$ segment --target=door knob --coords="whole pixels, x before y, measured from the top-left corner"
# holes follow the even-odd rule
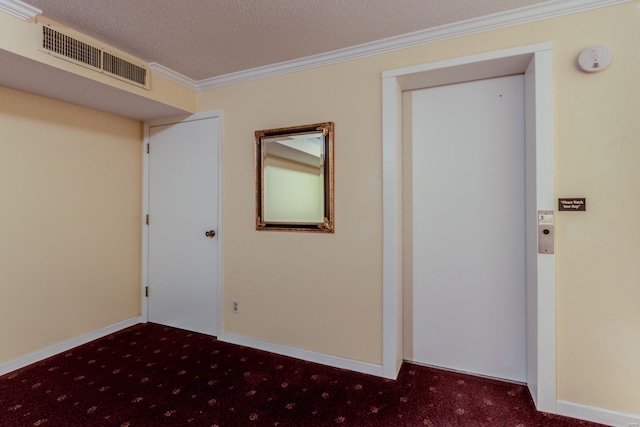
[[[206,231],[205,236],[211,238],[213,238],[215,235],[216,234],[214,230],[208,230],[210,231]]]

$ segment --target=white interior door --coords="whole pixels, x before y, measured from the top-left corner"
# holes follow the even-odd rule
[[[407,94],[411,117],[411,190],[408,195],[412,210],[411,230],[412,322],[412,361],[526,383],[525,217],[524,80],[522,75],[517,75],[417,90]]]
[[[211,230],[217,231],[218,221],[218,171],[219,117],[149,127],[149,174],[148,207],[150,217],[148,239],[148,282],[149,290],[147,312],[149,321],[211,335],[218,335],[218,236],[210,237],[205,234]]]

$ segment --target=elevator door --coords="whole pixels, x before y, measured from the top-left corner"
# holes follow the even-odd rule
[[[410,204],[411,220],[405,226],[410,234],[410,264],[408,273],[410,290],[411,333],[405,336],[410,350],[407,358],[420,363],[526,383],[525,219],[524,88],[523,74],[417,90],[405,94],[405,104],[409,109],[410,123],[404,127],[410,134],[410,183],[405,202]]]

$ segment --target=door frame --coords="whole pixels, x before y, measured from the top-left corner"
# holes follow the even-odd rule
[[[149,156],[147,151],[150,135],[149,131],[151,127],[183,123],[207,119],[218,119],[218,181],[218,220],[215,243],[217,247],[218,268],[217,273],[217,305],[218,326],[216,336],[220,335],[222,328],[221,298],[222,294],[222,260],[223,224],[222,212],[223,171],[222,148],[223,142],[222,138],[223,114],[220,109],[184,116],[170,117],[144,122],[143,126],[142,163],[142,213],[141,224],[142,228],[141,281],[141,321],[144,323],[148,322],[148,300],[145,289],[148,284],[148,271],[149,267],[148,256],[149,230],[145,220],[148,213],[149,183]]]
[[[553,85],[553,43],[547,42],[455,58],[382,72],[382,156],[383,202],[383,369],[385,377],[396,378],[403,360],[403,283],[402,220],[403,216],[402,151],[402,91],[517,74],[525,74],[525,186],[526,208],[525,231],[526,235],[527,337],[527,383],[537,409],[557,414],[556,372],[555,254],[538,254],[537,241],[537,210],[554,210],[555,191]]]

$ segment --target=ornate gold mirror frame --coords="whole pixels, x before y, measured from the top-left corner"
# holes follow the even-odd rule
[[[306,125],[255,131],[255,174],[256,230],[316,232],[334,233],[334,184],[333,161],[334,127],[333,121]]]

